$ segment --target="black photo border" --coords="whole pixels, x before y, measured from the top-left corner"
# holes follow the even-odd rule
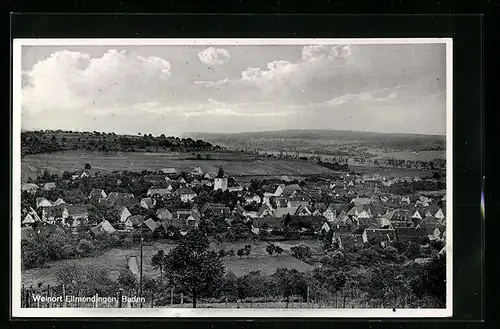
[[[266,326],[292,327],[296,325],[308,326],[334,323],[351,325],[355,322],[365,322],[370,327],[395,325],[431,327],[446,323],[481,324],[485,317],[485,263],[485,225],[480,206],[485,174],[484,110],[483,41],[484,16],[477,14],[454,15],[450,14],[389,15],[375,14],[366,15],[294,14],[178,14],[160,15],[152,14],[98,13],[76,14],[22,13],[15,12],[10,15],[10,47],[14,38],[247,38],[348,38],[453,37],[453,152],[454,174],[453,237],[454,271],[453,280],[453,317],[449,319],[335,319],[273,318]],[[181,326],[188,322],[219,324],[223,326],[245,326],[250,319],[218,318],[201,319],[121,318],[135,326],[139,325],[137,321],[149,321],[148,327],[164,326],[167,320],[170,325]],[[47,325],[64,328],[83,319],[38,319],[28,318],[21,320],[15,317],[13,324],[25,328],[36,325],[39,320]],[[108,327],[125,325],[122,321],[116,322],[109,318],[84,318],[83,326],[98,324]],[[252,325],[264,326],[265,319],[253,319]],[[9,243],[7,250],[10,250],[10,229],[5,241]],[[10,101],[8,115],[11,123],[12,104]],[[9,315],[11,309],[9,292]],[[245,321],[235,325],[235,321]],[[9,84],[13,81],[10,75]]]

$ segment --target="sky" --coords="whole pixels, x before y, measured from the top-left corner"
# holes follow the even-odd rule
[[[22,129],[54,129],[109,132],[133,134],[145,133],[181,136],[190,132],[230,133],[293,129],[324,129],[366,131],[393,133],[446,134],[446,44],[353,44],[349,45],[250,45],[204,46],[196,45],[126,46],[22,46],[21,58],[22,72],[21,115]]]

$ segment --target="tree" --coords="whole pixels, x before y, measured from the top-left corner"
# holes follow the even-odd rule
[[[305,260],[311,257],[312,256],[312,252],[311,248],[304,244],[301,244],[301,245],[290,248],[290,249],[295,257],[301,260]]]
[[[276,285],[283,296],[286,300],[286,307],[288,308],[290,297],[296,294],[303,296],[307,294],[307,284],[304,276],[295,269],[278,268],[272,277],[276,283]]]
[[[88,170],[91,169],[91,165],[88,163],[86,163],[84,167],[84,168]]]
[[[131,271],[127,269],[124,269],[120,271],[119,276],[117,280],[120,288],[124,289],[125,290],[134,290],[136,289],[138,284],[137,279]]]
[[[440,305],[439,307],[445,307],[446,303],[446,257],[439,255],[433,258],[430,262],[425,265],[424,269],[421,274],[421,278],[423,287],[426,292],[437,299]]]
[[[228,255],[232,257],[236,256],[235,255],[235,251],[232,249],[231,248],[228,252]]]
[[[226,254],[225,250],[221,249],[220,251],[219,249],[218,255],[220,258],[224,258],[226,255]]]
[[[245,254],[245,250],[243,249],[238,249],[237,254],[240,258]]]
[[[271,244],[270,244],[266,247],[266,251],[267,251],[269,255],[272,255],[273,254],[275,250],[275,246]]]
[[[250,255],[252,247],[250,246],[252,245],[245,245],[244,250],[245,255],[248,256]]]
[[[277,246],[275,246],[275,249],[274,247],[276,253],[279,255],[283,253],[284,251],[281,247]]]
[[[165,254],[164,255],[164,250],[158,250],[158,252],[154,255],[152,256],[151,260],[151,264],[154,269],[160,271],[160,280],[162,280],[163,269]]]
[[[198,153],[197,155],[196,153],[196,156],[197,160],[201,160],[202,159],[202,155]]]
[[[165,258],[165,268],[169,281],[179,286],[182,290],[192,292],[193,308],[196,308],[196,302],[199,294],[208,292],[219,284],[222,280],[224,268],[222,263],[216,252],[209,250],[209,239],[200,232],[193,230],[188,233],[180,242],[177,246],[168,253]]]

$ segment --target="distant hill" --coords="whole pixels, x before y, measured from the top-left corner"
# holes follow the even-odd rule
[[[191,138],[182,138],[162,135],[158,137],[154,137],[150,134],[138,135],[118,135],[114,133],[88,132],[80,132],[56,130],[54,131],[44,130],[46,131],[21,131],[21,155],[44,153],[50,153],[69,150],[80,150],[114,152],[195,152],[221,150],[221,147],[202,140],[195,140]]]
[[[444,151],[446,138],[440,135],[406,134],[350,131],[328,130],[284,130],[280,131],[270,131],[235,133],[230,134],[216,133],[191,133],[185,135],[194,138],[198,138],[229,147],[263,147],[271,149],[277,146],[299,148],[303,147],[307,148],[307,145],[323,145],[327,150],[329,146],[350,146],[374,148],[397,150],[428,151]]]

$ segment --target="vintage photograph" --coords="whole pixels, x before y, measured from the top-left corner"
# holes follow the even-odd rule
[[[452,315],[451,159],[452,105],[451,39],[14,39],[13,68],[13,149],[12,294],[13,316],[274,316],[383,317],[414,316],[443,317]]]

